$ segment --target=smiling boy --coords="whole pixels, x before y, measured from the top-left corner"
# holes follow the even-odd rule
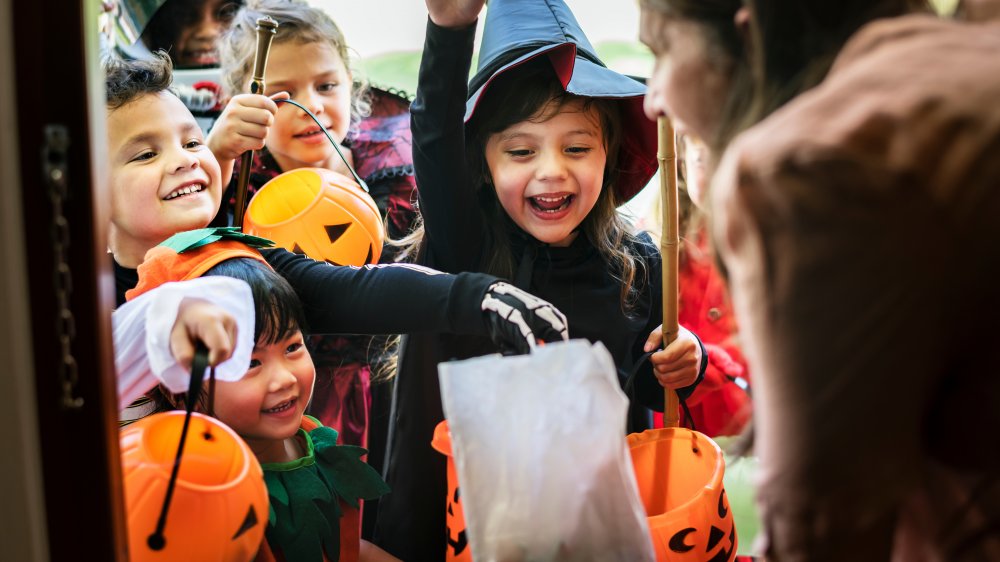
[[[109,245],[116,263],[124,268],[134,269],[141,263],[147,250],[178,232],[204,227],[214,216],[220,204],[222,180],[218,162],[206,145],[198,124],[179,98],[168,90],[171,79],[171,67],[165,57],[149,61],[110,61],[105,65],[109,76],[107,83],[108,152],[110,161],[111,213]]]

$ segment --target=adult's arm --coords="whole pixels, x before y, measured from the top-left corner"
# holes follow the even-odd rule
[[[453,29],[441,27],[428,20],[416,96],[410,108],[414,167],[419,193],[420,211],[424,221],[427,262],[443,270],[455,273],[477,269],[482,243],[482,223],[475,191],[478,185],[469,175],[466,163],[464,114],[467,94],[466,84],[471,62],[476,25]]]

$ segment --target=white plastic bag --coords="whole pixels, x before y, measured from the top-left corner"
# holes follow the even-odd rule
[[[640,499],[625,439],[627,400],[619,387],[613,360],[603,345],[576,340],[546,345],[529,355],[506,357],[496,355],[438,365],[442,395],[462,497],[467,533],[475,562],[563,561],[654,561],[654,556],[644,509]]]

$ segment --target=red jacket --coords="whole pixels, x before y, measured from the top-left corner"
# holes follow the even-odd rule
[[[732,435],[740,433],[750,419],[752,411],[750,394],[739,383],[750,383],[745,360],[737,342],[737,324],[731,308],[725,282],[715,266],[703,232],[699,232],[695,240],[685,240],[680,260],[679,283],[679,324],[698,335],[705,347],[709,360],[704,379],[687,402],[695,429],[709,436]],[[655,426],[662,427],[662,414],[654,413]]]

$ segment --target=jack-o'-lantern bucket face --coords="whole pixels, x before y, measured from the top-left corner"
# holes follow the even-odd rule
[[[244,220],[244,232],[272,240],[278,246],[331,264],[360,266],[378,262],[385,236],[383,223],[375,202],[351,179],[341,174],[321,168],[301,168],[281,174],[265,184],[249,202]]]
[[[262,542],[269,512],[267,492],[260,465],[246,444],[229,428],[214,418],[194,413],[191,420],[180,467],[163,534],[166,543],[161,550],[153,550],[146,541],[155,531],[169,482],[185,416],[183,410],[150,416],[124,428],[120,434],[122,468],[128,529],[130,561],[208,561],[245,562],[253,559]]]
[[[725,463],[722,451],[715,442],[701,433],[681,428],[664,428],[628,435],[628,441],[641,499],[647,512],[649,525],[658,561],[668,560],[709,562],[727,562],[735,559],[737,548],[737,538],[734,520],[723,486]]]
[[[468,542],[457,472],[451,452],[451,446],[450,435],[446,421],[442,421],[436,426],[431,444],[435,450],[447,456],[447,475],[448,489],[446,518],[447,546],[445,561],[450,562],[472,562],[471,549]]]

